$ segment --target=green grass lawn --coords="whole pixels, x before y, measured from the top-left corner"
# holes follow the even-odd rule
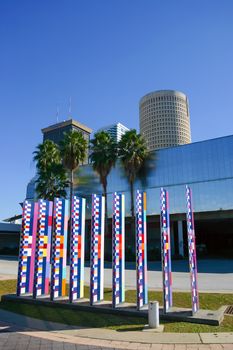
[[[136,330],[141,330],[147,322],[147,318],[130,317],[114,315],[110,315],[72,310],[68,310],[57,307],[41,306],[10,302],[0,302],[0,307],[7,310],[36,318],[73,325],[88,327],[102,327],[119,331]],[[233,331],[233,316],[225,316],[224,320],[220,326],[212,326],[179,322],[160,322],[165,325],[164,332],[228,332]],[[228,305],[233,304],[233,294],[222,294],[200,293],[200,308],[213,310],[217,309],[223,305]],[[173,302],[174,306],[191,308],[191,304],[190,293],[173,292]],[[0,281],[0,296],[6,294],[15,293],[16,289],[16,280],[9,280],[7,281]],[[155,292],[149,291],[149,300],[157,300],[162,306],[162,292]],[[126,291],[126,301],[135,303],[136,299],[136,291]],[[105,289],[104,298],[106,300],[111,300],[111,289]],[[89,288],[85,286],[85,297],[89,297]]]

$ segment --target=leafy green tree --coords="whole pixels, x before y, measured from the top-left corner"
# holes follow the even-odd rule
[[[144,138],[133,129],[126,132],[122,137],[118,145],[118,153],[126,175],[128,179],[130,185],[131,201],[131,213],[133,219],[135,215],[134,206],[134,183],[137,176],[145,163],[148,156],[148,150]]]
[[[58,146],[54,142],[50,140],[46,140],[45,142],[38,145],[36,151],[34,152],[34,156],[33,160],[36,162],[37,174],[36,186],[37,198],[43,198],[48,200],[52,200],[56,197],[66,197],[66,189],[68,185],[66,174],[63,166],[61,162],[61,157],[60,152]]]
[[[107,222],[107,178],[111,170],[115,165],[117,157],[117,145],[113,138],[105,131],[102,131],[95,134],[93,139],[90,142],[90,158],[92,165],[93,169],[98,173],[103,190],[103,194],[105,198],[105,218]]]

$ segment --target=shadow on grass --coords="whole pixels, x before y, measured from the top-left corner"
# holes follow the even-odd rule
[[[52,328],[51,330],[92,328],[104,328],[114,330],[120,332],[141,331],[148,322],[146,317],[129,317],[125,316],[96,313],[92,311],[82,311],[65,309],[54,306],[50,306],[34,305],[4,301],[0,303],[0,308],[26,316],[39,319],[45,321],[55,322],[61,325],[45,325]],[[164,332],[186,333],[209,332],[233,332],[233,316],[225,316],[223,323],[219,326],[213,326],[175,321],[167,321],[163,320],[161,324],[165,325]],[[21,327],[32,328],[32,326],[28,321],[23,318],[21,324],[15,323]],[[48,327],[46,330],[50,330]]]
[[[147,318],[137,317],[138,316],[131,317],[98,313],[94,313],[92,310],[88,311],[82,311],[60,308],[55,305],[51,306],[37,305],[32,305],[20,302],[13,302],[5,301],[0,303],[0,308],[26,316],[47,321],[83,328],[106,328],[115,330],[120,332],[135,331],[141,330],[147,322]],[[225,316],[224,322],[218,327],[178,322],[162,322],[165,326],[165,332],[221,332],[233,332],[233,316]],[[223,305],[229,305],[233,304],[233,294],[207,293],[200,293],[200,306],[204,309],[214,310]],[[174,306],[191,308],[191,297],[190,293],[181,293],[175,292],[173,295]],[[4,294],[15,293],[16,287],[16,280],[9,280],[7,281],[0,281],[0,295]],[[149,291],[149,300],[157,300],[162,306],[162,292],[157,292]],[[126,302],[136,303],[136,290],[126,291]],[[110,301],[112,297],[112,289],[105,289],[104,299]],[[89,288],[85,286],[85,297],[89,298]],[[68,293],[68,284],[67,291]]]
[[[130,326],[122,328],[119,328],[115,331],[119,332],[123,332],[122,333],[124,332],[135,331],[142,331],[144,328],[144,326],[140,325],[136,326]]]
[[[109,328],[117,330],[123,326],[139,326],[143,327],[146,321],[146,318],[129,317],[125,316],[123,317],[119,315],[108,315],[100,313],[95,313],[91,311],[80,311],[61,308],[54,306],[49,306],[35,305],[5,301],[0,303],[0,308],[9,311],[14,312],[21,315],[30,317],[46,321],[54,322],[59,323],[70,326],[77,326],[81,328]]]

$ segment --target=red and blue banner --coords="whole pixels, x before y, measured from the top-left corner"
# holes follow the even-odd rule
[[[112,247],[112,292],[113,290],[112,299],[113,308],[125,301],[125,199],[124,194],[118,193],[114,193],[113,200],[113,206],[112,229],[112,238],[113,242]]]
[[[169,202],[168,191],[161,187],[160,196],[160,205],[161,213],[160,218],[161,240],[161,253],[163,285],[163,301],[164,313],[166,313],[172,305],[172,283],[171,260],[171,252],[170,233],[170,229],[169,206]]]
[[[50,263],[51,240],[52,230],[52,218],[53,202],[45,200],[38,200],[38,220],[37,233],[36,246],[35,269],[34,281],[33,296],[35,298],[44,295],[49,294]]]
[[[51,300],[53,300],[60,297],[64,297],[66,292],[66,274],[67,252],[67,242],[68,220],[68,201],[64,199],[56,198],[54,199],[53,220],[53,230],[52,251],[51,284]]]
[[[70,240],[70,285],[69,298],[71,302],[84,297],[84,266],[85,232],[85,217],[86,199],[75,196],[73,196],[72,205],[72,228]]]
[[[32,293],[33,291],[34,270],[35,262],[36,235],[37,229],[38,204],[31,201],[25,200],[23,205],[22,224],[20,243],[19,258],[18,269],[17,292],[17,297],[23,294]]]
[[[196,248],[195,236],[194,221],[194,217],[192,199],[192,191],[190,187],[186,185],[186,192],[187,214],[187,224],[188,246],[189,258],[190,278],[191,282],[192,304],[192,310],[193,314],[197,312],[199,309],[199,299],[197,281],[197,269]]]
[[[148,296],[147,273],[147,235],[146,212],[146,193],[141,191],[137,190],[136,195],[136,264],[137,276],[136,274],[137,281],[136,286],[137,284],[137,306],[138,310],[148,303]]]
[[[92,305],[97,302],[103,301],[104,293],[104,232],[105,210],[105,199],[102,195],[92,194],[92,208],[91,231],[91,240],[90,263],[90,304]]]

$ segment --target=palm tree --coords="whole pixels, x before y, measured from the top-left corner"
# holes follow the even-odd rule
[[[87,142],[84,138],[81,132],[76,131],[72,130],[64,134],[64,138],[60,143],[60,150],[63,164],[70,174],[70,183],[69,181],[70,189],[70,218],[71,218],[72,202],[73,191],[74,181],[74,171],[78,169],[79,165],[85,160],[86,156],[87,146]],[[69,223],[71,224],[71,219]]]
[[[148,156],[148,152],[146,144],[144,138],[133,129],[126,132],[122,137],[118,145],[118,151],[119,157],[121,161],[126,175],[128,179],[130,185],[131,201],[131,213],[133,219],[135,215],[134,210],[134,183],[137,176],[139,172],[142,168]]]
[[[52,200],[56,197],[66,197],[66,189],[68,185],[66,174],[61,162],[61,157],[60,152],[58,147],[52,140],[47,140],[43,143],[38,145],[36,151],[34,151],[34,157],[33,159],[36,163],[37,173],[36,186],[37,198],[43,198],[48,200]]]
[[[105,198],[105,220],[107,225],[107,178],[111,170],[115,165],[117,157],[117,145],[113,138],[105,131],[102,131],[95,134],[93,139],[89,142],[91,143],[90,150],[90,158],[92,165],[93,169],[98,173],[103,189],[103,194]]]
[[[42,171],[46,171],[49,165],[53,164],[60,164],[61,162],[61,157],[60,152],[58,147],[53,141],[49,140],[45,140],[45,141],[37,146],[37,150],[32,153],[35,154],[35,155],[33,159],[36,164],[37,170]]]
[[[38,171],[38,177],[36,181],[36,187],[37,197],[49,200],[53,200],[56,197],[61,197],[66,198],[66,190],[68,186],[67,176],[64,168],[62,164],[52,164],[47,167],[46,171]]]

